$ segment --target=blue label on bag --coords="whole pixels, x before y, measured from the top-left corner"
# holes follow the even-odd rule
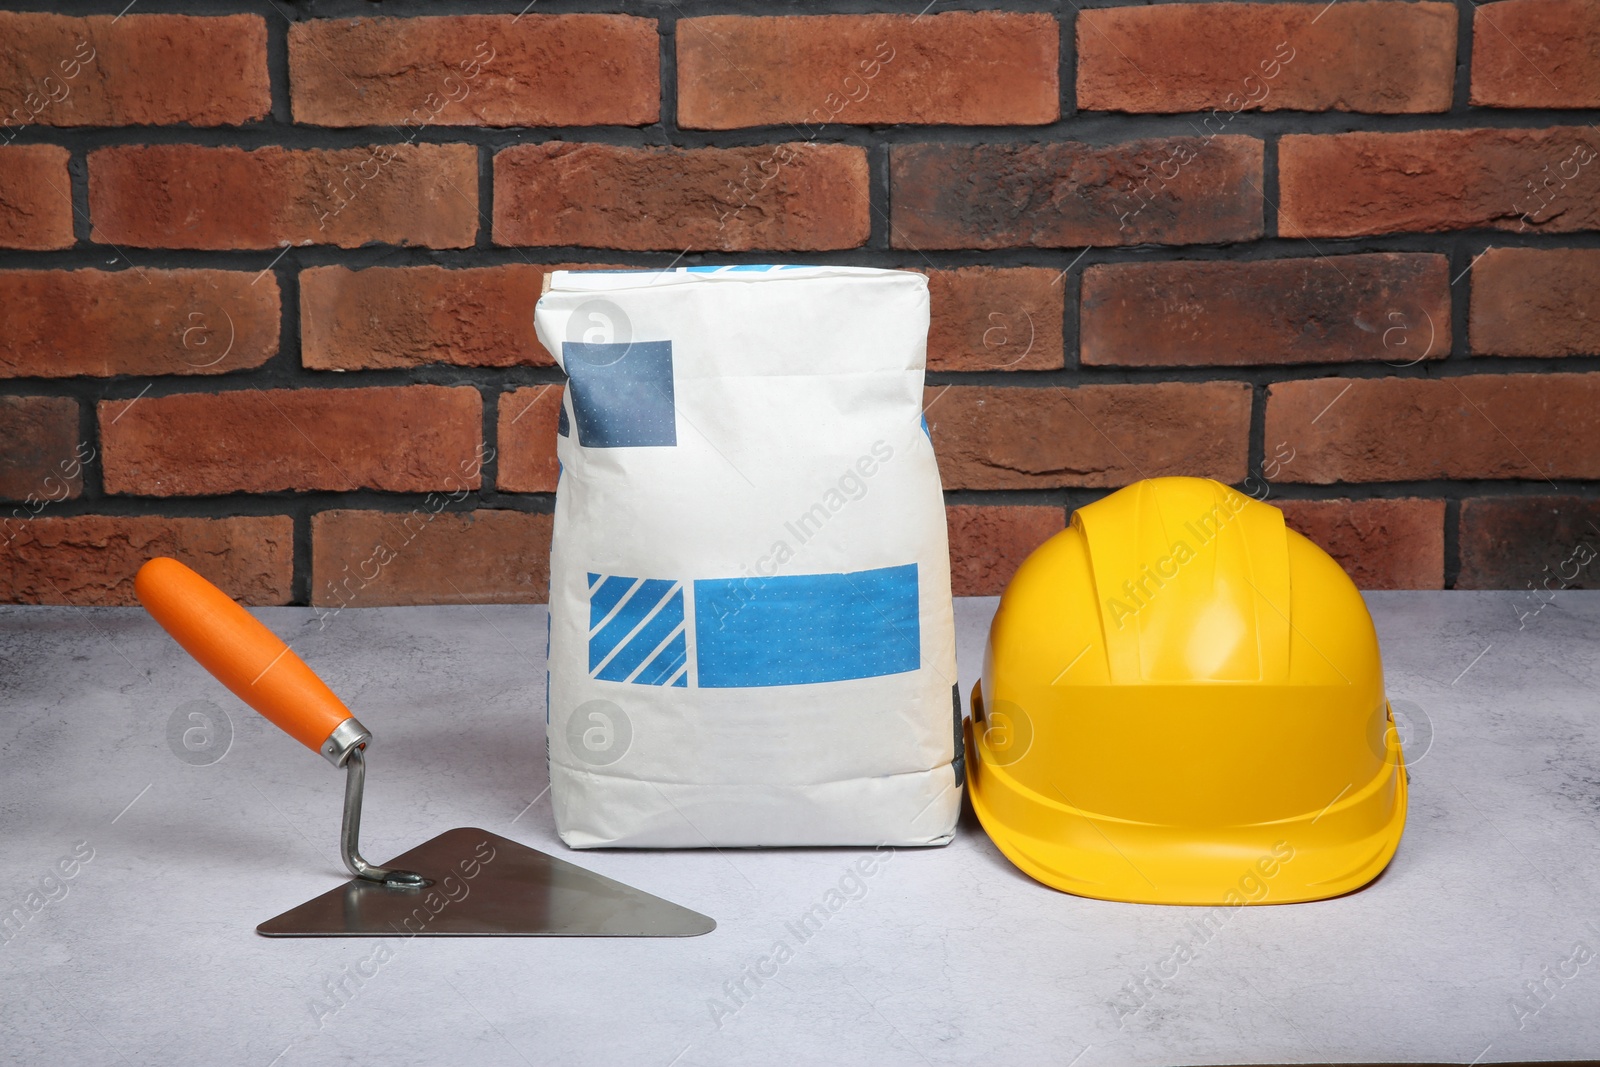
[[[588,448],[676,446],[674,387],[671,342],[662,340],[601,343],[566,341],[561,346],[580,446]]]
[[[590,614],[588,633],[588,668],[590,676],[599,680],[679,687],[687,687],[687,655],[682,584],[667,580],[589,574]]]
[[[676,687],[690,686],[688,628],[694,630],[694,685],[703,688],[751,688],[833,682],[914,671],[920,668],[920,614],[917,564],[846,573],[694,580],[692,601],[693,623],[686,621],[684,586],[675,580],[589,574],[588,673],[596,680]]]
[[[917,564],[846,573],[695,580],[694,591],[697,684],[704,688],[758,687],[821,683],[914,671],[920,667],[920,620]]]

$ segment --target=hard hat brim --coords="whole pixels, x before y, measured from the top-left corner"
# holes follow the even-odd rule
[[[1021,785],[1002,768],[985,762],[967,721],[965,728],[968,793],[981,824],[1002,853],[1023,872],[1047,886],[1079,896],[1122,902],[1206,906],[1304,902],[1338,896],[1363,887],[1383,872],[1398,848],[1407,810],[1407,776],[1397,734],[1388,735],[1388,757],[1371,781],[1353,785],[1323,809],[1268,823],[1204,828],[1155,825],[1108,817],[1074,807],[1064,787],[1060,797],[1044,797]]]

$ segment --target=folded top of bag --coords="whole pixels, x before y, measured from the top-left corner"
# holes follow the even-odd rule
[[[694,266],[659,269],[563,270],[546,273],[543,291],[557,290],[608,291],[697,282],[709,279],[743,282],[816,277],[826,278],[916,273],[891,269],[828,265],[780,264],[736,264],[728,265]]]

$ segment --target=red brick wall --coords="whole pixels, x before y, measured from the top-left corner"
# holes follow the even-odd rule
[[[411,1],[238,4],[221,16],[196,3],[85,4],[86,17],[0,11],[0,601],[128,604],[133,569],[150,554],[177,554],[252,604],[538,601],[545,597],[560,374],[533,335],[531,313],[545,270],[570,264],[646,266],[733,261],[841,262],[926,270],[934,297],[927,413],[947,486],[956,592],[988,595],[1076,507],[1144,475],[1211,475],[1279,505],[1369,588],[1559,588],[1600,578],[1600,287],[1600,5],[1588,0],[1087,3],[895,14],[771,15],[834,5],[626,4],[628,14],[504,1],[483,15]]]

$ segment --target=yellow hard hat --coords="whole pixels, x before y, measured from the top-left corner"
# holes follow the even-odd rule
[[[1378,876],[1396,851],[1406,817],[1407,775],[1385,692],[1375,629],[1359,592],[1337,563],[1315,544],[1285,526],[1281,511],[1208,479],[1169,477],[1138,482],[1076,511],[1069,527],[1032,552],[1008,584],[991,627],[980,686],[974,688],[967,736],[969,793],[976,813],[994,843],[1018,868],[1047,885],[1078,895],[1119,901],[1193,905],[1294,902],[1325,898],[1354,890]]]

